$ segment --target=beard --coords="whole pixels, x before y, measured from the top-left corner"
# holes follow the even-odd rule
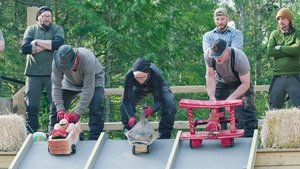
[[[218,25],[217,28],[220,32],[224,32],[227,28],[227,25]]]
[[[52,24],[51,23],[47,24],[43,23],[40,23],[40,26],[43,30],[48,31],[50,28]]]

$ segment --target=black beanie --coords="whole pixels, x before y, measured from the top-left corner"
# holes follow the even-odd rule
[[[39,8],[36,15],[36,20],[38,20],[38,18],[42,13],[46,11],[50,11],[52,14],[52,9],[51,11],[50,7],[46,6],[43,6]]]
[[[137,59],[133,65],[132,70],[133,72],[138,71],[145,72],[143,73],[148,73],[150,68],[151,62],[142,58],[137,58]]]

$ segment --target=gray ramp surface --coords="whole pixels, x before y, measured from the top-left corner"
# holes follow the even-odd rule
[[[83,169],[92,149],[96,142],[97,141],[79,141],[77,145],[76,146],[76,153],[71,155],[55,156],[48,153],[48,143],[46,142],[34,142],[29,151],[26,155],[19,168],[20,169]]]
[[[220,141],[221,140],[203,140],[202,146],[198,148],[191,149],[189,146],[189,140],[185,140],[181,141],[181,144],[177,155],[175,160],[174,169],[246,169],[250,151],[252,138],[234,138],[234,147],[222,147]]]
[[[170,139],[158,139],[153,142],[150,146],[150,154],[145,153],[137,154],[136,155],[132,154],[132,146],[125,140],[107,140],[105,143],[95,164],[94,169],[164,169],[167,163],[168,158],[172,148],[174,140]]]

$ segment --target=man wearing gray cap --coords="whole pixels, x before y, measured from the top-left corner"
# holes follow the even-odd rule
[[[240,120],[243,124],[245,131],[245,137],[253,137],[253,132],[257,127],[256,109],[254,103],[254,94],[253,87],[250,81],[250,67],[249,62],[247,57],[243,51],[236,48],[227,47],[226,42],[222,39],[218,39],[213,43],[211,48],[210,48],[205,52],[204,57],[206,64],[206,80],[207,92],[211,101],[218,100],[226,100],[243,99],[245,104],[241,107],[237,107],[236,110],[241,116]]]
[[[85,111],[86,108],[89,108],[89,126],[90,130],[89,135],[89,140],[97,140],[104,127],[104,113],[102,104],[104,97],[104,81],[105,83],[104,75],[105,75],[103,67],[92,52],[85,48],[75,48],[69,45],[62,45],[54,55],[54,59],[52,65],[52,72],[51,76],[52,84],[52,98],[57,111],[52,112],[50,124],[52,127],[58,122],[63,119],[67,119],[69,123],[75,123],[79,121],[80,117]],[[74,112],[67,112],[71,104],[80,93],[80,98]]]
[[[39,128],[39,122],[38,118],[40,106],[40,98],[44,89],[46,89],[48,98],[49,105],[52,101],[51,94],[51,64],[53,59],[53,55],[54,51],[58,49],[64,42],[64,32],[62,27],[58,25],[52,23],[52,10],[47,6],[43,6],[38,9],[36,16],[37,24],[29,26],[26,30],[24,34],[22,45],[22,53],[27,55],[27,61],[25,70],[26,80],[25,96],[26,112],[26,119],[28,123],[27,128],[28,132],[36,132]]]
[[[229,16],[225,8],[217,8],[214,12],[214,22],[216,26],[217,27],[210,31],[205,33],[203,37],[203,53],[211,47],[212,43],[218,39],[222,39],[226,41],[227,45],[230,47],[234,47],[242,50],[244,42],[243,43],[244,40],[242,32],[232,27],[228,26],[229,18]]]

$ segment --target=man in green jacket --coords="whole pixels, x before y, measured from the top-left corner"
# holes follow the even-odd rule
[[[53,56],[54,51],[58,49],[64,42],[64,32],[62,27],[56,24],[52,23],[52,10],[47,6],[43,6],[38,9],[36,16],[37,24],[32,25],[28,26],[24,34],[22,45],[22,53],[27,56],[27,61],[25,70],[24,74],[26,75],[25,101],[26,107],[26,121],[28,122],[27,129],[30,133],[36,132],[39,128],[39,122],[38,118],[40,107],[40,98],[44,89],[47,91],[48,101],[49,105],[52,101],[51,94],[51,67]],[[51,109],[50,111],[55,111]]]
[[[281,8],[277,13],[276,17],[278,24],[278,29],[273,31],[270,36],[268,44],[267,53],[268,57],[272,57],[274,61],[273,68],[273,77],[272,81],[270,85],[269,94],[269,109],[278,109],[283,108],[286,98],[286,93],[291,100],[295,107],[300,107],[300,43],[300,32],[293,26],[292,22],[293,18],[292,13],[289,8]]]

